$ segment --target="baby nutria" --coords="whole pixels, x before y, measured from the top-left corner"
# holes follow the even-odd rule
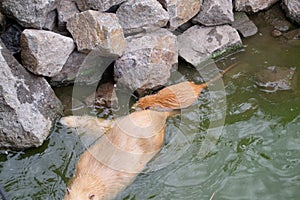
[[[187,81],[166,87],[155,94],[146,96],[139,99],[137,103],[133,107],[133,109],[150,109],[160,111],[166,111],[180,109],[185,108],[193,104],[198,98],[202,90],[206,88],[211,84],[223,76],[227,72],[239,63],[235,63],[228,67],[224,70],[218,75],[209,81],[205,83],[201,84],[196,84],[193,82]]]
[[[83,153],[76,165],[76,171],[75,176],[71,181],[71,183],[64,198],[66,200],[87,200],[112,199],[120,192],[133,182],[139,172],[140,173],[148,162],[154,157],[161,148],[163,144],[167,117],[172,113],[168,112],[160,112],[148,110],[142,110],[130,114],[115,121],[113,127],[97,141],[88,150]],[[65,125],[71,117],[67,120],[63,120]]]

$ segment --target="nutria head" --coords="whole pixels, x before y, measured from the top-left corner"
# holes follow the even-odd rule
[[[68,188],[64,198],[64,200],[98,200],[103,199],[105,191],[105,187],[103,183],[100,178],[94,175],[88,174],[80,174],[73,179],[69,188]]]

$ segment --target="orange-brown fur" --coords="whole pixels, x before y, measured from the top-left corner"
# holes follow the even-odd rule
[[[226,68],[223,72],[206,83],[200,84],[196,84],[193,82],[187,81],[173,85],[167,87],[161,90],[156,94],[151,95],[140,98],[137,103],[132,108],[150,109],[160,111],[165,111],[185,108],[193,104],[198,98],[202,90],[208,87],[212,83],[223,76],[226,72],[233,68],[237,63],[236,63]]]
[[[66,200],[111,199],[133,181],[137,175],[162,147],[165,133],[165,123],[167,118],[170,113],[146,110],[136,112],[116,120],[113,127],[82,155],[76,165],[76,174],[64,198]]]

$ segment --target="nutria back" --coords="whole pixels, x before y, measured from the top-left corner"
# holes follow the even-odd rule
[[[121,191],[130,184],[143,169],[148,162],[155,156],[162,146],[165,133],[165,126],[166,120],[169,114],[164,112],[159,112],[147,110],[138,111],[116,120],[113,127],[82,155],[76,165],[76,173],[65,196],[64,200],[112,199]]]

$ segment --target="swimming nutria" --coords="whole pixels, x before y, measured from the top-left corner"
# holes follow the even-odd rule
[[[116,120],[113,127],[104,135],[91,147],[83,153],[76,165],[76,173],[64,198],[65,200],[112,199],[121,191],[133,181],[137,175],[154,156],[159,151],[163,144],[167,117],[172,113],[168,112],[159,112],[148,110],[144,110],[132,113],[122,118]]]
[[[196,84],[193,82],[187,81],[166,87],[158,92],[159,93],[140,98],[137,103],[133,107],[134,110],[140,108],[144,110],[149,109],[160,111],[166,111],[180,109],[185,108],[193,104],[197,99],[203,89],[207,88],[210,84],[214,82],[223,76],[227,72],[239,63],[235,63],[228,67],[224,70],[218,75],[209,81],[205,83],[201,84]]]

